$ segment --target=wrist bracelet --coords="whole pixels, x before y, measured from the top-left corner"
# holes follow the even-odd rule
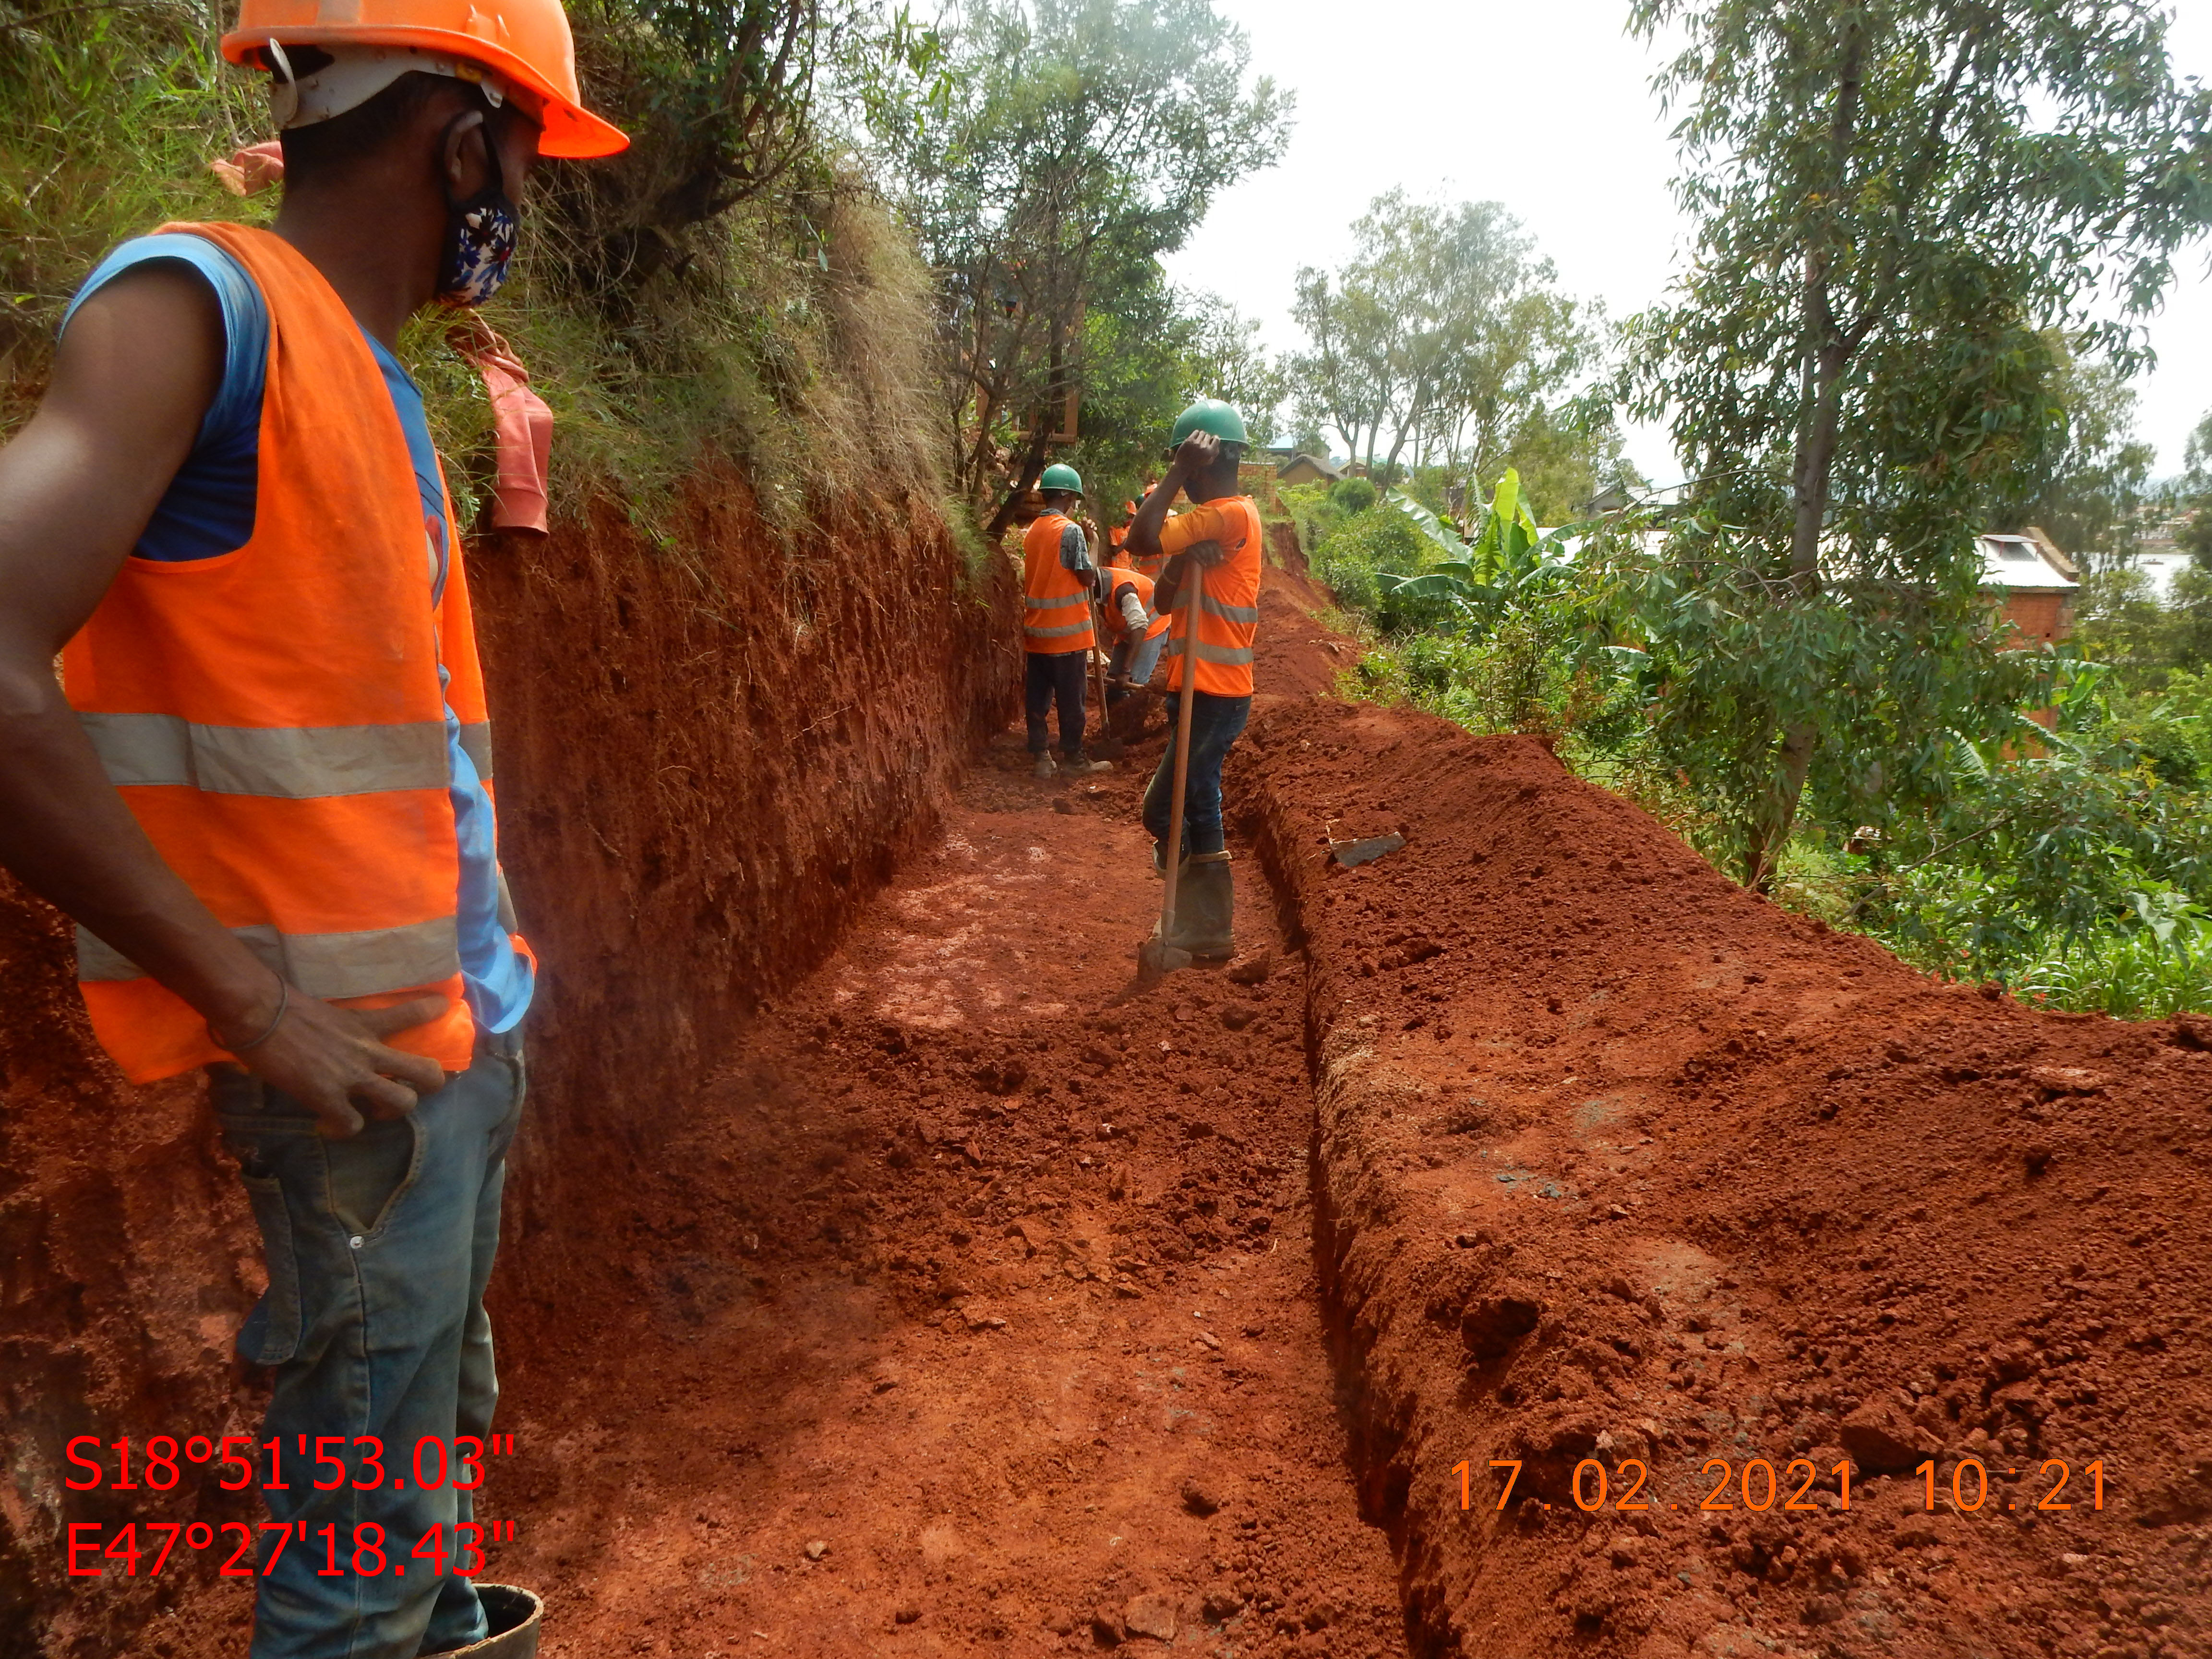
[[[273,1037],[289,1010],[289,981],[280,977],[280,996],[277,1008],[264,1029],[249,1041],[228,1044],[214,1029],[210,1022],[207,1025],[208,1035],[216,1046],[234,1055],[240,1054],[259,1047]]]

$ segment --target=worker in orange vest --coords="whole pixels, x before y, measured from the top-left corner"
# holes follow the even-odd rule
[[[217,1121],[240,1165],[266,1249],[269,1286],[238,1336],[242,1358],[275,1369],[257,1480],[276,1524],[262,1534],[252,1659],[415,1659],[496,1635],[473,1581],[471,1482],[497,1395],[484,1293],[496,1247],[506,1155],[523,1107],[519,1024],[534,994],[534,961],[515,931],[497,856],[489,728],[460,544],[420,392],[393,354],[403,325],[432,302],[475,307],[499,288],[516,241],[520,188],[538,157],[611,155],[628,140],[580,105],[569,27],[558,0],[352,0],[345,8],[247,0],[224,55],[268,72],[285,193],[271,228],[179,223],[116,248],[87,280],[64,322],[46,395],[0,461],[0,865],[76,921],[78,972],[94,1033],[136,1084],[208,1066]],[[366,1572],[356,1547],[377,1540],[391,1571]],[[501,1597],[502,1626],[529,1611]]]
[[[1170,690],[1180,692],[1186,675],[1194,676],[1191,734],[1176,930],[1164,943],[1200,957],[1233,953],[1233,891],[1222,813],[1222,771],[1227,753],[1249,718],[1264,532],[1256,501],[1239,493],[1238,467],[1249,440],[1238,411],[1225,403],[1206,398],[1187,409],[1174,423],[1169,471],[1140,505],[1127,538],[1133,564],[1161,561],[1153,600],[1157,610],[1172,619],[1167,647]],[[1177,748],[1173,735],[1143,800],[1142,820],[1154,839],[1154,869],[1164,873]],[[1203,570],[1203,592],[1195,604],[1182,603],[1195,568]],[[1170,520],[1168,511],[1179,493],[1189,495],[1193,508]]]
[[[1099,592],[1099,574],[1085,532],[1073,517],[1082,501],[1082,479],[1072,466],[1058,464],[1045,468],[1039,483],[1045,509],[1026,531],[1024,545],[1025,683],[1024,701],[1028,746],[1034,777],[1049,781],[1061,769],[1079,775],[1112,769],[1110,762],[1090,760],[1084,748],[1086,720],[1085,680],[1095,638],[1091,607]],[[1048,743],[1048,721],[1056,702],[1062,762],[1056,767]]]

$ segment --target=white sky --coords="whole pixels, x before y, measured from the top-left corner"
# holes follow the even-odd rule
[[[1224,193],[1188,246],[1166,262],[1172,281],[1220,293],[1262,325],[1264,343],[1277,352],[1304,345],[1288,314],[1298,265],[1334,266],[1349,253],[1349,225],[1372,197],[1395,185],[1419,197],[1499,201],[1524,222],[1571,293],[1601,298],[1616,318],[1641,309],[1662,294],[1683,228],[1668,189],[1674,154],[1650,86],[1654,54],[1624,34],[1626,0],[1367,0],[1349,9],[1340,0],[1213,0],[1250,35],[1255,70],[1297,92],[1296,131],[1285,163]],[[2138,381],[2140,434],[2158,448],[2157,474],[2179,471],[2187,434],[2212,405],[2212,250],[2202,245],[2184,254],[2179,278],[2149,331],[2160,366]],[[2189,0],[2170,35],[2177,71],[2212,81],[2212,5]],[[1658,483],[1677,477],[1662,432],[1632,432],[1632,457]]]

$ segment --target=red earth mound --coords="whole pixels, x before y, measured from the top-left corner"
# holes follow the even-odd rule
[[[2206,1652],[2212,1427],[2203,1262],[2212,1241],[2212,1026],[2048,1014],[1915,974],[1870,943],[1789,915],[1733,885],[1625,800],[1576,781],[1533,739],[1482,738],[1405,710],[1304,702],[1257,718],[1235,780],[1310,957],[1310,1031],[1317,1050],[1321,1269],[1346,1367],[1357,1373],[1368,1512],[1396,1537],[1419,1653],[1816,1653],[2168,1655]],[[1327,843],[1397,830],[1405,848],[1356,870],[1336,866]]]

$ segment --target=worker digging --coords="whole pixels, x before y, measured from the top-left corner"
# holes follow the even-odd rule
[[[1172,618],[1166,641],[1170,692],[1176,700],[1174,734],[1143,799],[1143,822],[1153,842],[1153,866],[1167,884],[1160,922],[1140,958],[1152,975],[1191,958],[1224,958],[1234,952],[1233,888],[1222,813],[1222,771],[1230,750],[1250,715],[1264,530],[1257,503],[1239,491],[1239,465],[1250,440],[1237,410],[1220,400],[1205,399],[1182,412],[1172,428],[1167,472],[1145,498],[1127,530],[1132,563],[1158,562],[1155,607]],[[1169,514],[1178,495],[1187,494],[1194,507],[1170,520]]]

